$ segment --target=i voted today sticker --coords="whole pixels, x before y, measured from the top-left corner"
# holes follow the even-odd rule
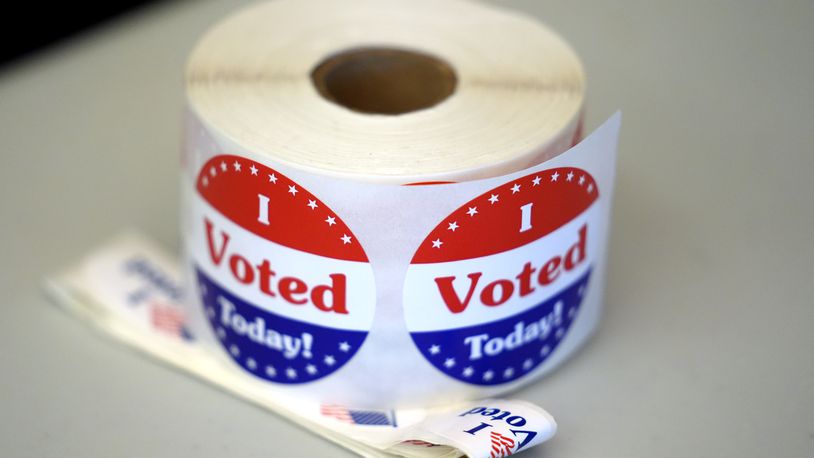
[[[240,156],[220,155],[207,161],[198,174],[192,208],[192,228],[191,247],[200,301],[214,336],[231,359],[248,373],[271,382],[289,384],[310,382],[331,374],[348,362],[363,344],[372,323],[375,304],[375,289],[373,273],[364,250],[341,218],[318,198],[284,175],[264,165]]]
[[[542,365],[557,349],[578,316],[588,288],[595,260],[599,255],[600,208],[596,203],[600,193],[594,178],[584,170],[571,167],[560,167],[539,172],[508,182],[481,195],[460,207],[431,231],[415,253],[405,279],[404,296],[405,320],[415,345],[430,364],[452,378],[475,385],[496,385],[520,379]]]

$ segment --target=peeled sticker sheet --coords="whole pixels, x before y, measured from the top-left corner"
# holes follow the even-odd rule
[[[243,377],[237,376],[209,353],[189,330],[184,305],[180,302],[181,278],[177,263],[142,235],[131,231],[121,235],[85,258],[78,266],[47,282],[48,290],[60,305],[113,337],[164,362],[291,420],[309,430],[364,456],[375,457],[403,456],[408,457],[476,457],[505,456],[542,442],[555,435],[556,424],[551,415],[538,407],[521,401],[487,399],[428,409],[364,409],[329,403],[319,403],[273,394]]]

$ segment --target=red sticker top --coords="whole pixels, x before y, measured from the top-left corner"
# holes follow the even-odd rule
[[[562,167],[543,171],[514,180],[483,194],[460,207],[435,228],[422,243],[412,260],[413,264],[455,261],[486,256],[514,249],[534,241],[556,230],[582,213],[598,198],[599,192],[592,176],[584,170],[570,167]]]
[[[206,162],[199,174],[196,187],[201,196],[212,206],[236,224],[260,237],[293,249],[340,260],[367,262],[367,256],[353,233],[335,213],[316,197],[284,175],[264,165],[243,157],[231,155],[219,155]]]

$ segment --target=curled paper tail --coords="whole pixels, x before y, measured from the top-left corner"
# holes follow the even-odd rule
[[[293,399],[289,396],[280,396],[271,389],[246,376],[223,367],[223,362],[204,350],[191,332],[181,300],[181,279],[176,262],[138,233],[125,233],[89,255],[81,262],[67,271],[47,281],[48,291],[60,305],[113,337],[160,360],[249,401],[253,402],[363,456],[376,457],[505,457],[538,444],[552,437],[556,431],[556,423],[546,411],[527,402],[499,399],[488,399],[429,409],[389,410],[356,409],[348,406]]]

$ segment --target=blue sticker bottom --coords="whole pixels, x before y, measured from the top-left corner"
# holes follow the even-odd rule
[[[247,372],[262,379],[276,383],[289,384],[307,383],[331,374],[348,362],[361,346],[367,335],[365,331],[343,330],[321,326],[290,319],[264,310],[233,295],[206,275],[200,269],[196,269],[204,312],[219,342],[232,359]]]
[[[479,385],[496,385],[513,381],[530,372],[546,360],[562,340],[576,317],[589,281],[591,270],[551,298],[522,313],[498,321],[454,329],[411,333],[414,343],[429,362],[448,376],[467,383]]]

